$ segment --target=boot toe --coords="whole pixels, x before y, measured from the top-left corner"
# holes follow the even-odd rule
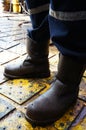
[[[19,67],[20,69],[20,64],[17,65],[13,64],[9,64],[11,65],[7,65],[4,70],[4,76],[8,78],[17,78],[18,75],[19,77],[20,72],[18,71],[20,71]]]
[[[26,115],[27,117],[31,119],[35,119],[34,116],[35,116],[35,112],[34,108],[33,103],[30,103],[27,108]]]

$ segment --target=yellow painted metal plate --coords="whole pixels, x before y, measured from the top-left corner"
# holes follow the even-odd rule
[[[71,130],[86,130],[86,117],[80,122],[81,123],[70,129]]]
[[[16,79],[14,80],[10,80],[5,83],[1,84],[0,89],[0,93],[6,96],[19,104],[21,104],[28,100],[28,99],[32,97],[42,90],[46,87],[46,84],[42,82],[39,81],[41,80],[34,80],[34,81],[30,79],[31,80],[25,79]]]
[[[43,82],[49,85],[51,84],[51,83],[55,78],[55,73],[53,72],[52,71],[50,77],[46,78],[39,79],[40,82]],[[34,78],[34,80],[35,80],[35,79]]]
[[[17,111],[12,114],[8,116],[10,117],[8,117],[3,121],[0,122],[0,130],[58,130],[52,125],[53,126],[41,127],[34,127],[28,122],[27,121],[25,118],[24,114],[22,112],[18,111]]]
[[[13,105],[5,100],[4,101],[1,97],[0,99],[0,119],[6,115],[10,112],[14,110],[15,108]]]
[[[83,102],[78,100],[75,106],[65,113],[63,117],[59,120],[54,123],[56,124],[54,124],[57,129],[60,130],[67,130],[70,126],[71,124],[79,113],[83,106]]]
[[[71,129],[69,130],[86,130],[86,106],[84,106],[81,112],[78,116],[75,121],[72,125]]]
[[[14,112],[14,113],[7,117],[4,121],[0,122],[0,130],[32,130],[34,129],[30,127],[32,126],[25,120],[24,115],[23,113],[19,112]]]
[[[80,86],[79,96],[82,100],[86,101],[86,78],[83,78],[81,83]]]

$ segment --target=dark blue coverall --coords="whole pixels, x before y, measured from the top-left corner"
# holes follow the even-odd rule
[[[73,57],[74,58],[81,61],[82,62],[86,63],[86,7],[85,0],[49,0],[26,0],[28,11],[30,14],[32,25],[33,28],[32,29],[28,31],[28,35],[33,39],[36,41],[38,41],[51,38],[53,42],[61,53],[64,55]],[[41,30],[45,30],[41,32]]]

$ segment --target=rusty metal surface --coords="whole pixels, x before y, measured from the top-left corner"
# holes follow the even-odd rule
[[[0,119],[6,115],[10,112],[14,110],[15,108],[12,104],[1,98],[0,99]]]

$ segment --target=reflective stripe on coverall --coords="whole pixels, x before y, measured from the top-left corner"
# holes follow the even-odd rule
[[[28,30],[28,35],[33,39],[37,41],[51,38],[53,42],[60,51],[62,54],[70,56],[83,61],[86,63],[86,7],[85,0],[81,1],[81,0],[59,0],[26,0],[28,11],[30,14],[32,25],[32,29],[30,30]]]

